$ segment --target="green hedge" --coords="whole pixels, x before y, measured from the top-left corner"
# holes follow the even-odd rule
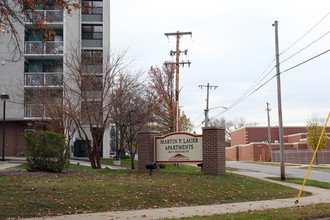
[[[68,146],[66,144],[64,135],[49,131],[37,131],[25,134],[25,141],[27,145],[27,169],[31,171],[35,171],[37,170],[51,172],[61,172],[64,168],[69,162],[70,154]]]

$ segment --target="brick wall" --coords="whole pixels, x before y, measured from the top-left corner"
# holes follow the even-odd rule
[[[284,142],[287,143],[291,143],[300,142],[301,140],[306,138],[306,133],[298,133],[296,134],[288,135],[284,137]]]
[[[225,175],[226,172],[225,167],[226,169],[225,162],[225,129],[223,128],[211,127],[205,127],[207,128],[203,128],[203,173],[205,174],[218,175]]]
[[[155,144],[154,146],[155,137],[159,135],[159,132],[155,131],[153,132],[143,132],[139,133],[137,137],[138,149],[138,170],[141,171],[148,171],[146,168],[146,164],[149,162],[155,162],[154,148]]]
[[[239,153],[238,149],[240,148],[236,146],[237,147],[231,147],[225,148],[226,158],[227,161],[237,161],[238,159]]]
[[[242,144],[246,144],[245,135],[245,130],[246,132],[245,128],[240,128],[242,129],[239,129],[235,131],[231,132],[231,146],[234,146]]]

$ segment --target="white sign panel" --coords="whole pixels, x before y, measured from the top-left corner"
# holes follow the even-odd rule
[[[156,137],[156,163],[181,163],[198,162],[202,162],[202,135],[195,135],[188,133],[178,132],[180,133],[172,133],[162,137]]]

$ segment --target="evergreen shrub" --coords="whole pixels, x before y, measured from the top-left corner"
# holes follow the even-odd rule
[[[69,162],[70,155],[69,148],[66,144],[65,138],[63,134],[61,134],[49,131],[38,131],[34,132],[30,132],[25,135],[25,141],[27,145],[27,169],[30,171],[36,171],[57,172],[61,172]]]

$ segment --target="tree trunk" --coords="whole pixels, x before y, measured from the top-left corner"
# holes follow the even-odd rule
[[[131,169],[134,170],[135,168],[134,157],[135,159],[135,154],[131,154]]]
[[[95,160],[93,154],[94,153],[92,153],[88,154],[88,155],[92,169],[96,169]]]
[[[318,155],[316,151],[316,165],[318,165]]]
[[[119,158],[118,150],[119,152],[119,131],[118,133],[119,130],[117,126],[116,129],[116,139],[115,137],[116,143],[115,142],[116,150],[116,155],[119,160],[118,156]]]
[[[124,136],[123,132],[121,132],[120,137],[120,159],[123,159],[124,151]]]
[[[135,159],[135,152],[133,152],[133,143],[131,142],[127,144],[129,145],[128,146],[129,152],[131,156],[131,169],[134,170],[135,168],[134,157]]]
[[[97,150],[98,149],[96,153],[96,167],[97,169],[101,169],[100,156],[100,149],[99,148],[101,147],[97,146]]]

